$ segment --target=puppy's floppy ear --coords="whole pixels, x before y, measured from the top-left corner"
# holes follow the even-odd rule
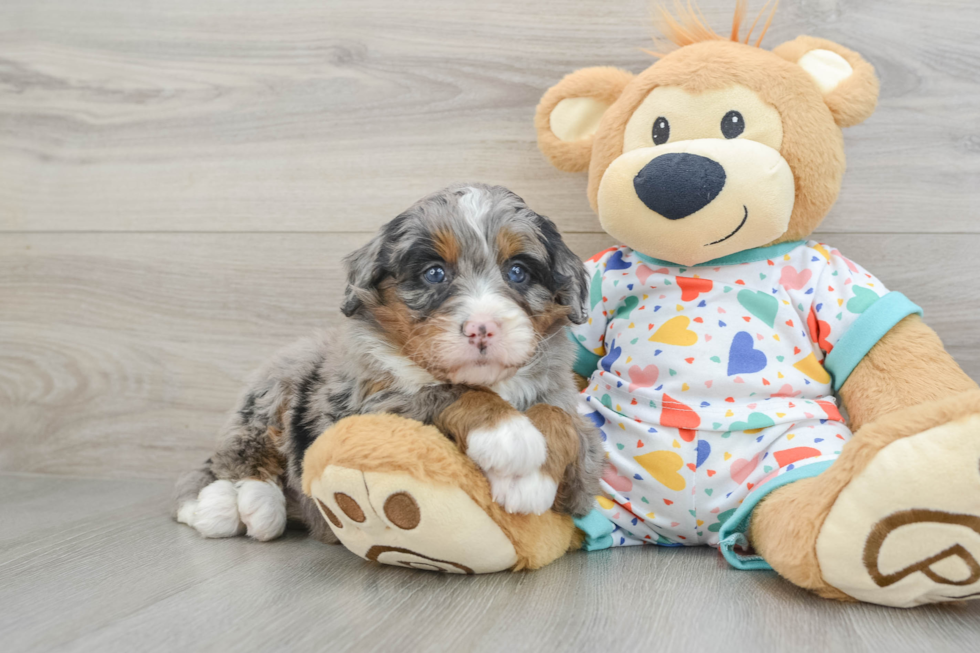
[[[366,244],[346,257],[343,262],[347,272],[347,284],[341,309],[345,316],[350,317],[366,304],[373,304],[379,298],[377,286],[383,278],[385,273],[382,263],[382,251],[384,240],[384,232],[374,237]]]
[[[537,106],[535,120],[539,148],[557,169],[568,172],[580,172],[588,168],[592,150],[593,137],[605,112],[618,98],[626,86],[634,77],[631,73],[612,67],[595,67],[578,70],[568,75],[546,92]]]
[[[539,216],[542,241],[548,253],[557,303],[569,307],[569,320],[576,324],[582,324],[588,319],[587,304],[589,291],[587,274],[581,260],[564,242],[556,226],[547,217]]]
[[[876,106],[879,93],[879,82],[872,65],[857,53],[829,40],[806,36],[802,36],[776,47],[773,53],[803,68],[816,83],[838,126],[849,127],[861,123],[872,114]]]

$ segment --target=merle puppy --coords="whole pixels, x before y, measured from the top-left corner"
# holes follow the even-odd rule
[[[313,502],[301,492],[302,457],[311,443],[335,422],[349,415],[388,412],[441,427],[483,469],[491,483],[494,499],[511,512],[540,513],[552,508],[575,515],[590,511],[604,459],[598,430],[576,413],[577,391],[572,372],[573,346],[564,333],[566,324],[586,320],[587,280],[582,262],[567,248],[553,222],[529,209],[523,200],[505,188],[475,184],[454,186],[428,196],[384,226],[375,238],[345,259],[349,279],[341,311],[347,318],[336,330],[305,339],[285,349],[254,374],[223,429],[216,453],[199,469],[182,477],[175,490],[174,516],[209,538],[246,534],[261,541],[281,536],[288,517],[304,522],[315,537],[329,542],[335,539]],[[569,440],[562,442],[539,430],[522,413],[538,403],[558,408]],[[467,433],[448,426],[465,422]]]

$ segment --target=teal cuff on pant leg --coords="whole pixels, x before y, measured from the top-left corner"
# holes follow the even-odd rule
[[[790,483],[803,479],[817,476],[830,467],[834,461],[825,461],[797,467],[771,480],[749,495],[729,518],[722,525],[719,532],[720,541],[718,546],[726,561],[738,570],[773,569],[760,555],[740,555],[735,552],[735,547],[750,548],[746,534],[753,511],[760,501],[771,492]]]
[[[586,535],[581,548],[587,551],[591,551],[611,548],[614,542],[611,534],[615,529],[615,525],[598,510],[593,509],[590,513],[582,517],[573,518],[576,527]]]

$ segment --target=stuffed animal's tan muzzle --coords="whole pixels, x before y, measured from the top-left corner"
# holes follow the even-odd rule
[[[618,157],[605,172],[599,188],[598,205],[600,222],[607,232],[625,244],[653,257],[685,265],[693,265],[772,242],[786,231],[794,205],[795,186],[792,170],[778,151],[764,144],[749,140],[695,139],[629,151]]]

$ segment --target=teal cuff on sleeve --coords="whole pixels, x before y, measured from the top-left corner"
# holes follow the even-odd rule
[[[795,481],[816,476],[829,468],[834,461],[832,460],[797,467],[764,484],[760,488],[749,495],[736,510],[722,525],[719,531],[719,549],[725,559],[731,566],[741,570],[772,570],[771,566],[759,555],[740,555],[735,551],[735,547],[750,548],[746,534],[753,511],[760,501],[773,491]]]
[[[900,321],[911,314],[922,314],[922,309],[900,292],[889,292],[868,307],[842,336],[824,360],[824,367],[832,375],[834,391],[838,391],[858,364],[878,341]]]
[[[573,371],[588,380],[599,366],[600,356],[587,349],[583,344],[576,339],[572,331],[569,328],[566,332],[570,340],[577,345],[577,353],[576,360],[573,366]]]
[[[611,548],[613,544],[613,539],[611,535],[615,528],[614,524],[599,511],[594,509],[589,513],[582,517],[573,518],[576,527],[584,533],[585,538],[581,547],[587,551],[591,551]]]

